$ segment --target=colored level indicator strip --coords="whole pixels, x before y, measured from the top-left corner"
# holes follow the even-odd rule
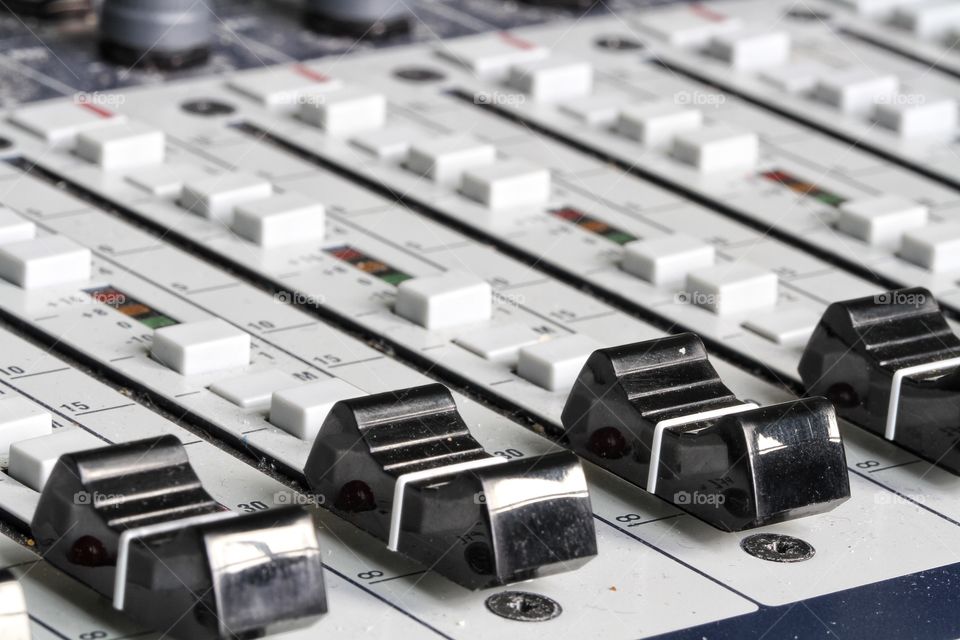
[[[105,286],[85,290],[94,300],[111,307],[125,315],[153,329],[178,324],[176,320],[135,299],[124,292],[111,286]]]
[[[397,285],[404,281],[411,279],[411,275],[405,273],[350,246],[344,245],[327,249],[326,252],[368,274],[381,279],[393,285]]]
[[[844,203],[847,199],[821,188],[815,184],[803,180],[787,172],[778,170],[770,170],[772,171],[762,172],[760,175],[768,180],[775,182],[802,196],[814,198],[832,207],[837,207]]]
[[[575,224],[585,230],[605,238],[610,241],[620,245],[624,245],[640,238],[623,230],[610,225],[575,208],[568,207],[551,210],[550,213],[559,218]]]

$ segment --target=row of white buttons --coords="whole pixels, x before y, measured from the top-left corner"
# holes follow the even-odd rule
[[[625,246],[621,266],[626,271],[656,285],[676,287],[685,281],[685,293],[690,302],[721,315],[733,314],[773,307],[776,303],[778,294],[778,280],[775,274],[758,266],[744,262],[715,264],[715,249],[697,239],[682,235],[671,235],[631,242]]]
[[[696,168],[703,173],[748,169],[756,165],[759,155],[759,137],[754,133],[740,130],[724,124],[714,123],[705,124],[702,111],[696,109],[679,106],[673,102],[656,101],[620,107],[614,100],[601,96],[591,96],[585,99],[568,102],[561,107],[563,111],[592,126],[606,126],[613,124],[617,132],[648,147],[666,150],[675,158]]]
[[[762,29],[743,28],[740,20],[695,6],[649,12],[640,18],[640,26],[673,45],[684,47],[702,47],[705,54],[724,60],[737,71],[750,72],[759,71],[762,79],[782,90],[794,93],[810,92],[814,98],[835,107],[845,113],[869,116],[880,125],[906,138],[951,133],[957,128],[958,106],[953,99],[899,95],[899,80],[895,76],[875,74],[862,69],[833,70],[815,63],[790,63],[790,34]],[[960,5],[952,0],[937,0],[922,3],[909,0],[839,0],[854,3],[866,14],[892,10],[892,23],[912,30],[922,37],[934,39],[957,33],[960,28]]]
[[[879,196],[870,198],[849,201],[841,205],[836,225],[840,231],[872,245],[898,252],[901,257],[933,272],[942,272],[960,269],[960,224],[955,223],[928,225],[928,208],[922,205],[897,196]]]
[[[222,380],[211,385],[210,390],[242,408],[259,409],[269,403],[269,422],[301,439],[311,440],[315,437],[328,413],[337,401],[363,395],[362,391],[338,379],[302,384],[290,375],[278,370],[267,370]],[[250,335],[217,318],[164,327],[155,331],[150,355],[160,363],[186,376],[205,375],[247,367],[250,363],[251,345]]]
[[[854,68],[831,70],[814,63],[798,63],[775,68],[760,74],[765,81],[783,91],[795,94],[809,93],[814,99],[831,106],[846,114],[868,118],[904,138],[926,137],[951,134],[956,130],[958,122],[958,105],[954,99],[900,94],[900,80],[894,75],[877,74],[864,69]]]

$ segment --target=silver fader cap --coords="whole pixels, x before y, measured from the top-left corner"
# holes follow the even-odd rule
[[[203,63],[208,57],[211,37],[211,12],[204,2],[193,0],[104,0],[100,17],[101,50],[105,57],[119,64],[141,67],[154,67],[164,69],[179,69]]]

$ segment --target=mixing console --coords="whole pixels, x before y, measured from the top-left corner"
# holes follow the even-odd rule
[[[945,0],[723,1],[705,3],[569,0],[285,0],[161,1],[7,0],[0,8],[0,637],[16,639],[413,638],[959,638],[960,526],[960,154],[957,147],[960,7]]]

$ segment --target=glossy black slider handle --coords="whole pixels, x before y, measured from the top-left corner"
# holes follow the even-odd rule
[[[500,585],[579,567],[597,553],[594,525],[587,485],[580,462],[571,452],[562,451],[533,459],[519,458],[510,460],[488,454],[471,435],[447,388],[435,384],[337,402],[321,428],[304,470],[311,489],[323,498],[322,504],[396,550],[469,589]]]
[[[45,486],[31,528],[46,560],[112,600],[115,607],[146,626],[166,631],[169,637],[192,640],[257,636],[307,624],[326,611],[321,556],[312,517],[300,508],[286,508],[239,515],[218,504],[202,487],[177,437],[161,437],[61,456]]]
[[[798,368],[808,393],[826,396],[834,402],[841,417],[897,444],[955,474],[960,474],[960,341],[948,324],[932,294],[924,288],[898,290],[830,305],[810,339]]]
[[[844,449],[832,406],[821,397],[762,407],[738,400],[720,380],[699,337],[690,333],[595,351],[582,369],[562,414],[566,440],[576,453],[721,529],[735,531],[830,510],[850,496]]]

